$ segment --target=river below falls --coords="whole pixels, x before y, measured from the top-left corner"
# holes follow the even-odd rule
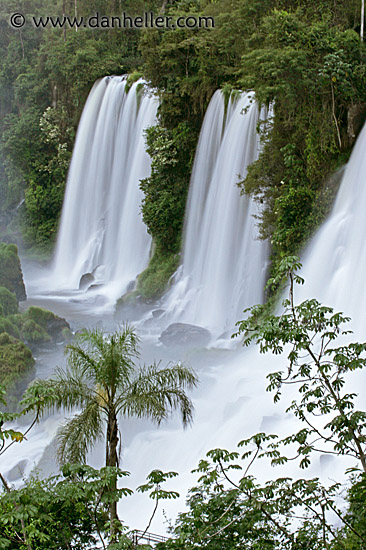
[[[294,430],[294,419],[283,413],[292,396],[286,396],[280,405],[274,405],[270,394],[266,392],[266,374],[278,368],[278,358],[260,356],[255,348],[243,349],[239,342],[221,341],[206,348],[167,348],[158,340],[162,329],[158,320],[149,319],[149,313],[130,310],[129,315],[141,339],[141,363],[182,361],[196,370],[200,384],[191,394],[195,409],[194,424],[184,431],[176,414],[158,428],[149,421],[138,419],[121,419],[122,447],[121,467],[132,475],[122,481],[123,485],[134,489],[145,481],[147,474],[154,469],[179,472],[179,477],[170,480],[166,487],[181,494],[178,500],[162,501],[149,531],[163,534],[168,526],[167,519],[173,520],[184,507],[187,490],[194,485],[196,477],[190,473],[209,449],[220,447],[234,450],[237,442],[260,431],[287,435]],[[55,451],[55,435],[65,416],[61,413],[47,416],[33,428],[26,441],[12,446],[0,459],[0,470],[14,486],[20,486],[29,475],[47,476],[58,472]],[[22,308],[34,305],[46,308],[67,319],[73,332],[86,328],[98,327],[112,332],[123,322],[122,318],[116,319],[112,313],[102,313],[97,301],[93,308],[93,299],[84,301],[75,296],[64,294],[42,295],[36,283],[41,272],[25,264],[23,268],[29,299],[22,304]],[[121,501],[119,505],[120,518],[131,528],[145,529],[155,504],[145,495],[136,494]],[[37,377],[46,378],[51,376],[57,366],[65,367],[64,346],[60,345],[42,348],[35,353]],[[322,454],[302,476],[313,477],[320,475],[326,480],[335,477],[335,469],[344,470],[344,463]],[[273,469],[269,464],[262,461],[255,465],[253,471],[261,480],[290,474],[289,467]],[[88,463],[95,467],[103,467],[104,443],[99,442],[88,457]],[[23,431],[27,425],[24,420],[20,427]]]

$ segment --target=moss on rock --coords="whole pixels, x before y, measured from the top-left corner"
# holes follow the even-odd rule
[[[19,313],[15,296],[5,288],[0,287],[0,381],[14,397],[18,390],[16,386],[24,384],[24,380],[31,372],[34,362],[31,350],[49,341],[58,342],[64,341],[71,337],[70,327],[66,320],[59,317],[50,311],[33,306],[23,313]]]
[[[27,312],[15,314],[9,317],[9,321],[17,328],[19,334],[19,338],[28,345],[32,347],[41,344],[45,343],[51,340],[51,339],[47,332],[39,325],[34,321],[28,317]]]
[[[31,306],[25,313],[28,318],[33,321],[48,333],[49,336],[55,341],[59,341],[64,340],[66,336],[70,338],[71,334],[70,326],[65,319],[58,316],[52,312],[35,306]]]
[[[4,287],[15,294],[18,301],[22,301],[26,299],[26,293],[23,278],[18,252],[17,246],[14,244],[0,243],[0,286]]]
[[[2,333],[0,336],[0,383],[6,387],[8,391],[13,389],[16,383],[33,368],[35,362],[29,349],[25,344],[7,333]]]
[[[0,316],[0,334],[3,333],[7,333],[12,336],[16,338],[20,339],[20,334],[19,330],[17,326],[11,319],[4,317]]]
[[[65,319],[59,317],[52,312],[32,305],[29,309],[22,313],[10,316],[9,319],[18,329],[20,337],[26,344],[32,347],[51,341],[58,342],[66,340],[71,336],[70,326]]]
[[[138,276],[137,293],[141,295],[143,299],[155,299],[160,297],[168,285],[169,280],[176,270],[179,264],[179,254],[163,252],[159,247],[156,247],[154,254],[147,269]]]
[[[17,299],[14,293],[9,290],[4,286],[0,286],[0,316],[7,316],[12,314],[16,314],[18,311],[18,306]]]

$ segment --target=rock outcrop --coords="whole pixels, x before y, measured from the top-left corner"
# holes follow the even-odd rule
[[[162,343],[168,347],[172,347],[177,346],[177,347],[196,346],[202,347],[207,346],[211,338],[211,334],[207,329],[194,325],[182,323],[174,323],[169,325],[167,329],[163,331],[159,338]]]
[[[22,301],[26,299],[26,294],[22,271],[18,254],[18,247],[14,244],[2,243],[0,245],[0,285],[6,288],[15,294],[18,301]]]

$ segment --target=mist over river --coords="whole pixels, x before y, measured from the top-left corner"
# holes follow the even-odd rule
[[[114,314],[115,300],[125,292],[148,262],[150,240],[141,221],[138,181],[142,176],[140,169],[148,170],[148,161],[144,154],[141,131],[153,121],[156,109],[156,99],[146,95],[139,110],[134,88],[126,99],[124,78],[102,79],[92,92],[79,127],[54,261],[49,267],[37,266],[23,259],[23,269],[28,298],[21,306],[36,305],[49,309],[69,322],[74,333],[84,328],[98,327],[112,333],[126,320],[133,323],[141,340],[141,363],[182,361],[196,371],[200,384],[191,394],[195,408],[194,423],[184,431],[176,414],[158,428],[148,421],[121,418],[122,446],[122,468],[132,472],[125,485],[135,489],[152,469],[179,472],[179,477],[169,481],[168,487],[181,493],[180,500],[162,502],[149,530],[164,533],[166,517],[175,519],[178,511],[183,509],[186,492],[196,479],[190,473],[209,449],[221,447],[233,450],[238,442],[260,431],[285,436],[293,432],[296,420],[284,412],[292,399],[291,391],[286,391],[280,403],[275,405],[266,389],[266,374],[285,367],[285,357],[260,356],[256,348],[243,349],[239,340],[230,339],[243,309],[263,300],[263,288],[268,261],[268,245],[259,241],[253,216],[258,211],[250,199],[241,197],[235,184],[238,173],[244,174],[248,164],[256,158],[259,148],[256,127],[261,114],[249,94],[242,94],[225,114],[222,95],[215,94],[205,117],[193,172],[187,210],[181,264],[172,281],[169,291],[158,301],[128,306]],[[295,300],[314,297],[351,315],[357,336],[364,338],[366,299],[364,288],[366,233],[365,212],[366,128],[360,135],[344,174],[332,213],[311,241],[304,254],[305,287],[295,293]],[[33,428],[27,441],[13,445],[0,459],[0,470],[16,487],[34,471],[44,476],[57,472],[54,437],[64,415],[49,415]],[[160,339],[162,332],[175,322],[191,323],[211,332],[206,344],[164,345]],[[145,529],[154,505],[146,496],[137,494],[119,502],[120,517],[130,528]],[[351,461],[320,454],[302,475],[308,477],[320,476],[325,484],[339,478]],[[40,348],[36,354],[36,377],[51,377],[56,366],[64,367],[63,344]],[[296,463],[273,469],[264,460],[254,464],[253,471],[262,481],[273,477],[296,475]],[[119,113],[121,124],[113,125],[113,147],[100,148],[110,110]],[[120,147],[131,160],[134,172],[118,178]],[[104,444],[102,440],[90,454],[88,463],[101,468],[104,460]],[[99,172],[110,184],[107,190],[98,186],[99,199],[85,189],[93,176],[100,185]],[[365,382],[363,373],[358,373],[353,384],[364,402]],[[91,139],[96,144],[94,153],[84,145]],[[80,285],[84,275],[89,277],[87,286]],[[227,185],[226,202],[220,193]],[[121,195],[123,206],[116,200]],[[81,199],[83,207],[74,203]]]

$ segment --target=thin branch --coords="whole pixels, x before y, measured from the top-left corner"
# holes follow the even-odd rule
[[[26,439],[26,436],[34,426],[37,422],[39,418],[39,411],[37,411],[36,415],[30,426],[28,428],[22,435],[23,435],[23,439]],[[0,452],[0,456],[15,443],[18,441],[15,438],[7,447],[3,448],[4,446],[4,444]]]
[[[332,113],[336,128],[337,132],[338,141],[339,143],[339,147],[342,148],[342,144],[341,139],[339,127],[335,112],[335,104],[334,89],[332,80],[331,79],[331,83],[332,103]]]
[[[210,523],[208,527],[207,526],[200,535],[200,538],[202,538],[205,533],[206,533],[210,526],[214,524],[219,522],[230,510],[235,503],[236,503],[235,500],[233,500],[223,513],[215,520]],[[214,536],[213,534],[212,536]]]
[[[228,477],[224,468],[221,462],[221,460],[218,460],[218,462],[220,466],[222,473],[227,481],[237,489],[240,489],[240,487],[236,484]]]
[[[254,456],[248,465],[244,473],[244,476],[242,477],[247,477],[248,472],[250,468],[254,462],[258,455],[261,449],[260,446],[257,446],[257,449],[254,455]]]
[[[143,538],[150,527],[153,519],[156,513],[158,507],[159,501],[158,497],[157,499],[156,497],[156,503],[154,509],[150,518],[148,524],[146,528],[141,535],[137,538],[136,539],[137,543],[141,538]]]
[[[344,517],[340,515],[336,508],[329,502],[327,502],[327,503],[332,510],[337,516],[345,525],[347,527],[359,538],[366,544],[366,540],[360,535]]]

